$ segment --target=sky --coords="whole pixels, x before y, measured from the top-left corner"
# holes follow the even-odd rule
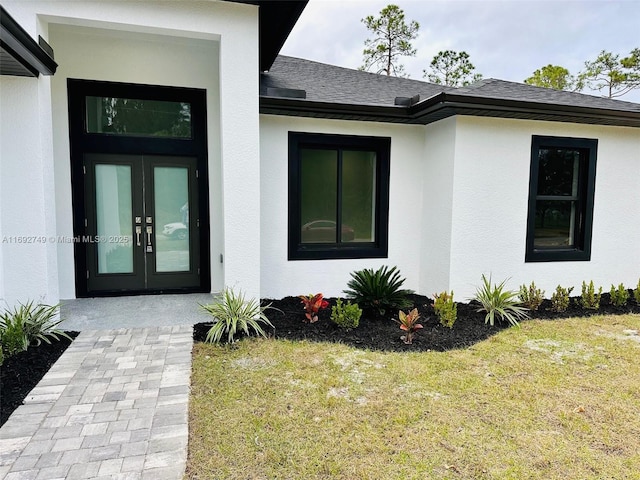
[[[560,65],[568,69],[574,75],[584,69],[584,61],[595,60],[600,51],[606,50],[625,58],[633,48],[640,47],[640,0],[504,0],[500,1],[474,0],[310,0],[280,53],[282,54],[355,69],[363,63],[362,49],[369,32],[360,20],[369,15],[378,15],[381,9],[390,3],[396,3],[404,12],[406,21],[416,20],[420,25],[418,36],[412,43],[417,52],[416,57],[402,57],[402,63],[412,79],[422,80],[424,71],[439,51],[445,50],[466,51],[470,56],[470,60],[484,77],[521,82],[536,70],[548,64]],[[640,103],[640,88],[618,99]],[[601,96],[605,93],[586,90],[582,92]]]

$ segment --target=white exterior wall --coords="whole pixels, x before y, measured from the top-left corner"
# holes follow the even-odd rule
[[[59,68],[53,79],[2,79],[2,228],[3,236],[23,231],[25,235],[68,236],[72,235],[72,223],[66,83],[67,77],[199,88],[207,88],[209,166],[209,186],[211,223],[212,290],[219,290],[226,284],[237,284],[252,297],[260,293],[260,228],[259,213],[260,191],[258,101],[258,9],[254,6],[222,2],[207,2],[33,1],[27,2],[10,1],[2,3],[12,16],[36,39],[39,33],[53,46]],[[3,245],[5,285],[11,284],[15,294],[6,293],[7,299],[47,297],[48,301],[75,297],[73,253],[72,244],[47,244],[23,248],[11,259]],[[19,201],[16,192],[29,193],[29,202]],[[220,254],[224,254],[224,265],[219,262]]]
[[[579,293],[583,279],[603,286],[605,291],[621,282],[633,288],[640,277],[640,192],[640,134],[638,129],[535,121],[459,117],[456,130],[451,249],[450,284],[438,289],[453,288],[459,301],[472,296],[483,274],[491,274],[496,283],[510,277],[507,287],[515,289],[532,281],[550,297],[558,284],[575,287],[574,293]],[[524,262],[531,147],[531,135],[591,138],[598,139],[591,262]]]
[[[423,163],[421,171],[424,179],[421,207],[423,220],[421,234],[420,269],[420,293],[430,296],[449,288],[453,204],[455,200],[453,195],[454,181],[454,162],[457,118],[452,117],[426,126],[424,131],[425,139],[425,148],[423,154]]]
[[[389,124],[260,115],[262,177],[261,194],[261,272],[262,298],[272,298],[321,292],[327,296],[340,296],[350,278],[351,272],[365,268],[377,268],[383,265],[397,266],[406,279],[405,287],[418,290],[420,281],[420,246],[421,220],[420,209],[422,187],[421,170],[424,135],[422,126],[402,126]],[[288,231],[288,131],[315,133],[391,137],[389,228],[389,258],[316,260],[287,261]]]

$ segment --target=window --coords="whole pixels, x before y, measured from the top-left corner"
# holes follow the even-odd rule
[[[353,258],[378,258],[387,256],[390,138],[295,133],[289,132],[289,260]]]
[[[527,230],[527,239],[525,261],[529,262],[542,261],[590,261],[595,181],[597,140],[591,139],[533,136]]]

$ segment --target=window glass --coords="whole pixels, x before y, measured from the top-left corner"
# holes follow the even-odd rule
[[[337,215],[337,174],[338,152],[334,150],[323,150],[301,149],[301,162],[300,166],[301,176],[301,243],[336,243],[337,239],[336,233]]]
[[[541,149],[539,156],[538,195],[556,195],[575,196],[577,193],[578,175],[580,152],[572,149]]]
[[[342,165],[342,221],[341,242],[374,242],[375,236],[376,156],[375,152],[344,151]]]
[[[562,247],[573,247],[575,235],[575,217],[576,207],[574,201],[536,201],[536,216],[534,246],[537,248]]]
[[[111,97],[104,97],[86,96],[86,127],[88,133],[136,136],[144,136],[178,138],[192,138],[191,115],[191,104],[182,102],[132,99]]]

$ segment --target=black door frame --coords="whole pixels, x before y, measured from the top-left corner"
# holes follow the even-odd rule
[[[74,242],[76,297],[170,293],[209,292],[211,287],[210,268],[210,243],[206,102],[206,90],[198,89],[72,79],[67,79],[68,101],[73,221],[73,232],[76,239],[87,235],[86,221],[87,216],[84,186],[86,168],[83,156],[88,153],[130,155],[150,155],[196,157],[198,176],[197,181],[199,202],[200,280],[199,287],[134,290],[119,289],[95,291],[89,291],[87,283],[88,270],[86,246],[82,241]],[[191,104],[192,139],[162,138],[138,136],[125,136],[95,133],[88,133],[86,123],[86,96],[129,98],[133,99],[187,102]]]

